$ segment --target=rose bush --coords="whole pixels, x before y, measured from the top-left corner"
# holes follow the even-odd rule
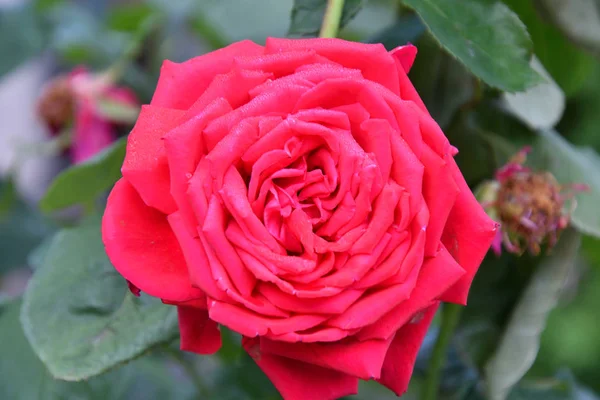
[[[358,379],[375,379],[399,395],[407,389],[416,354],[440,301],[465,304],[472,279],[495,234],[496,223],[487,217],[467,186],[453,158],[456,152],[429,114],[406,75],[417,53],[411,44],[387,52],[382,45],[361,44],[335,39],[286,40],[269,38],[264,47],[246,40],[180,64],[165,61],[151,105],[144,106],[128,141],[122,176],[110,195],[103,220],[103,237],[108,255],[118,271],[137,289],[178,307],[182,349],[209,355],[220,348],[219,323],[243,335],[243,346],[286,399],[332,399],[357,392]]]

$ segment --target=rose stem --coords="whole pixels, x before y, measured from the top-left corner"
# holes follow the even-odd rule
[[[436,400],[438,397],[440,378],[446,357],[448,348],[455,329],[459,321],[462,309],[460,305],[445,303],[442,307],[442,319],[439,333],[434,346],[428,368],[424,385],[422,389],[421,400]]]
[[[344,4],[344,0],[328,0],[326,9],[320,32],[319,37],[324,38],[334,38],[337,36],[340,24]]]

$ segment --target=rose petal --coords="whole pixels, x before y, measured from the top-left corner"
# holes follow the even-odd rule
[[[351,330],[343,330],[338,328],[328,327],[318,327],[315,329],[306,331],[297,333],[298,332],[291,332],[280,335],[267,334],[263,337],[270,339],[290,343],[302,342],[304,343],[327,342],[336,342],[354,334],[357,331]]]
[[[226,225],[226,216],[223,209],[216,196],[213,195],[210,200],[207,215],[203,225],[202,230],[215,255],[217,256],[225,268],[230,279],[242,296],[250,296],[256,283],[256,278],[247,270],[238,256],[235,249],[227,239],[224,232]]]
[[[470,190],[453,158],[450,165],[455,180],[459,188],[460,192],[457,197],[454,207],[451,211],[442,237],[442,241],[452,256],[465,270],[466,274],[439,299],[443,301],[461,304],[466,304],[469,289],[476,273],[495,236],[499,225],[487,215]]]
[[[231,129],[241,121],[246,118],[259,116],[262,120],[265,115],[274,116],[287,116],[295,107],[298,100],[306,91],[306,87],[295,84],[287,85],[275,85],[272,90],[260,94],[249,102],[229,113],[213,121],[204,131],[207,149],[210,150],[226,136],[230,133]]]
[[[445,160],[441,158],[430,149],[428,145],[424,146],[421,160],[425,167],[425,172],[423,182],[423,196],[429,210],[431,217],[427,229],[427,239],[425,247],[425,257],[432,256],[437,250],[439,246],[441,236],[452,208],[459,193],[459,189],[454,180],[450,166],[446,163],[451,157],[448,155]]]
[[[181,350],[188,351],[200,354],[213,354],[219,350],[221,346],[221,337],[220,332],[216,323],[208,318],[208,311],[195,308],[183,306],[177,306],[178,314],[179,328],[181,340],[180,345]]]
[[[335,400],[358,392],[358,379],[339,372],[286,358],[261,353],[258,339],[243,338],[242,343],[244,348],[273,383],[285,400],[303,400],[308,399]]]
[[[291,332],[301,331],[312,328],[327,319],[327,316],[306,314],[300,315],[294,315],[284,318],[273,318],[260,315],[245,308],[230,304],[216,301],[209,302],[209,315],[211,319],[245,336],[253,337],[265,335],[269,331],[276,335]]]
[[[170,191],[189,231],[193,236],[197,236],[194,214],[187,195],[188,183],[205,151],[201,133],[208,123],[214,119],[231,111],[230,105],[223,99],[218,99],[205,107],[199,114],[167,133],[163,138],[169,165],[171,186]]]
[[[356,241],[350,250],[349,254],[371,253],[375,247],[381,240],[394,221],[394,212],[403,189],[392,181],[385,185],[383,189],[375,200],[374,208],[371,214],[369,223],[366,231],[361,238]]]
[[[204,296],[202,292],[192,287],[189,280],[185,260],[178,242],[169,225],[166,216],[150,207],[146,206],[135,190],[125,179],[121,179],[115,185],[108,199],[102,223],[103,240],[108,256],[119,273],[141,290],[149,295],[173,301],[184,301]]]
[[[237,109],[251,100],[250,92],[255,87],[272,78],[272,74],[259,71],[242,70],[238,68],[234,69],[224,74],[216,75],[204,92],[201,95],[191,106],[187,111],[185,115],[186,119],[191,118],[203,112],[208,105],[216,100],[226,101],[232,109]]]
[[[318,56],[316,51],[308,48],[297,51],[270,53],[265,54],[260,57],[236,56],[235,65],[242,69],[265,71],[273,74],[275,79],[292,74],[300,67],[307,64],[313,64],[319,62],[331,63],[331,62]]]
[[[399,85],[395,65],[394,59],[381,44],[367,44],[348,41],[337,39],[288,39],[272,38],[267,38],[265,48],[267,53],[274,53],[284,51],[295,51],[303,49],[312,49],[325,58],[349,68],[361,70],[365,78],[379,83],[397,93]]]
[[[406,392],[413,370],[417,354],[433,318],[439,306],[439,301],[426,310],[422,319],[415,323],[409,322],[398,330],[392,342],[385,359],[381,373],[381,378],[376,381],[392,390],[396,395],[400,396]]]
[[[374,118],[364,121],[360,126],[359,130],[353,132],[357,141],[366,152],[374,154],[378,165],[381,172],[382,178],[385,182],[389,179],[393,161],[390,146],[391,136],[399,134],[392,127],[387,120]]]
[[[425,233],[422,234],[423,239],[421,241],[422,243],[419,247],[419,243],[412,244],[409,236],[407,232],[403,232],[404,234],[398,235],[399,243],[395,245],[394,249],[390,255],[376,268],[368,272],[361,280],[356,283],[353,287],[359,289],[363,288],[366,289],[377,285],[386,280],[392,276],[401,272],[403,268],[410,268],[415,269],[415,263],[411,263],[412,259],[408,260],[409,254],[409,249],[415,249],[415,252],[421,251],[424,243]],[[404,266],[405,261],[411,266]]]
[[[380,242],[376,244],[372,252],[367,254],[359,254],[351,256],[343,267],[335,272],[317,281],[315,285],[326,287],[330,286],[333,287],[345,288],[360,280],[370,269],[374,267],[376,262],[390,240],[392,235],[385,233]]]
[[[354,303],[344,312],[340,315],[331,319],[327,323],[328,326],[337,327],[341,329],[357,329],[373,323],[377,321],[384,315],[395,307],[399,305],[409,297],[414,288],[416,279],[412,279],[400,284],[392,286],[373,292]]]
[[[405,69],[403,62],[399,59],[395,58],[396,69],[398,73],[399,87],[400,98],[404,100],[411,101],[419,108],[428,114],[427,108],[420,97],[409,78]]]
[[[158,83],[151,104],[157,106],[186,110],[201,96],[215,76],[229,71],[233,64],[234,57],[240,55],[259,55],[263,53],[263,47],[245,39],[223,48],[189,60],[182,63],[174,63],[170,61],[165,61],[162,66]]]
[[[408,300],[397,306],[373,324],[365,327],[357,335],[358,340],[364,340],[376,338],[388,338],[394,334],[398,329],[410,320],[415,313],[428,307],[437,301],[437,300],[449,287],[460,279],[465,273],[464,269],[454,261],[452,257],[443,246],[437,255],[425,260],[422,267],[416,284]]]
[[[382,366],[392,339],[386,340],[369,340],[360,342],[353,339],[334,343],[286,343],[260,338],[260,354],[271,354],[296,360],[338,371],[366,380],[380,377]]]
[[[417,55],[417,48],[411,44],[406,45],[397,47],[389,53],[396,59],[397,59],[406,74],[408,74],[412,66]]]
[[[298,313],[334,314],[338,314],[343,312],[361,296],[364,291],[348,289],[337,295],[325,298],[305,299],[301,299],[295,296],[283,292],[271,284],[262,283],[258,286],[257,290],[267,298],[272,303],[283,309]]]
[[[180,122],[183,112],[175,110],[153,106],[143,106],[137,121],[127,140],[126,156],[121,170],[124,178],[135,188],[146,204],[159,210],[166,214],[174,212],[177,208],[170,194],[170,174],[164,144],[162,138],[166,133]]]

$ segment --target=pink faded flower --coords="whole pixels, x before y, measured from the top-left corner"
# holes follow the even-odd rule
[[[115,125],[120,122],[102,112],[99,105],[104,101],[108,101],[117,106],[129,107],[137,105],[137,100],[135,95],[130,89],[114,86],[114,77],[109,74],[93,74],[83,67],[78,67],[67,75],[58,77],[49,83],[40,97],[38,104],[38,112],[49,128],[54,137],[71,124],[73,132],[70,148],[71,159],[75,163],[79,163],[91,157],[111,144],[116,138]]]

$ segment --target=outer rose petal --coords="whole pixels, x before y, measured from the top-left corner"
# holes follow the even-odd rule
[[[444,160],[438,156],[434,152],[429,146],[425,145],[423,148],[422,160],[425,167],[425,172],[423,182],[423,195],[430,212],[430,220],[427,229],[427,240],[425,248],[425,256],[432,256],[436,252],[449,215],[453,207],[455,200],[459,193],[459,189],[453,178],[452,170],[449,164],[451,156],[446,156]]]
[[[415,323],[409,323],[403,326],[396,334],[386,356],[381,373],[381,378],[377,381],[392,390],[396,395],[401,396],[407,389],[413,370],[418,351],[426,334],[428,328],[440,303],[437,303],[427,309],[422,319]]]
[[[260,351],[259,340],[244,337],[242,341],[243,347],[272,382],[285,400],[304,400],[308,399],[335,400],[358,392],[358,379],[336,371],[282,357],[267,354]]]
[[[180,346],[182,350],[189,351],[200,354],[214,354],[221,346],[221,336],[217,324],[208,317],[208,311],[196,308],[183,306],[177,306],[181,342]]]
[[[190,285],[185,261],[178,242],[170,228],[165,215],[145,205],[135,190],[124,178],[116,183],[109,197],[102,222],[102,230],[103,240],[108,256],[119,273],[139,289],[153,296],[172,301],[184,301],[203,297],[203,293]]]
[[[260,55],[263,51],[263,47],[248,40],[244,40],[230,45],[219,50],[208,53],[179,64],[169,61],[165,61],[162,66],[158,83],[151,104],[157,106],[185,110],[189,108],[202,94],[217,74],[227,73],[232,68],[234,57],[240,55]]]
[[[403,69],[406,74],[408,74],[414,62],[417,55],[417,47],[411,44],[406,45],[397,47],[389,53],[398,60]]]
[[[442,241],[452,256],[465,269],[466,274],[443,295],[439,300],[466,305],[468,293],[473,279],[485,255],[492,244],[499,225],[487,215],[467,185],[453,158],[450,167],[460,191],[449,217],[442,237]]]
[[[375,338],[387,338],[391,336],[401,327],[412,318],[414,314],[430,306],[437,301],[442,294],[454,283],[458,281],[466,272],[456,263],[446,249],[442,247],[436,256],[425,260],[422,267],[415,287],[411,294],[409,299],[401,303],[373,324],[362,329],[357,335],[359,340],[365,340]]]
[[[320,55],[325,57],[330,60],[350,68],[361,70],[364,78],[380,83],[394,92],[398,94],[398,78],[394,67],[395,61],[381,44],[366,44],[330,38],[322,39],[283,39],[269,37],[266,41],[266,52],[271,53],[283,51],[290,51],[308,49],[314,50]]]
[[[279,341],[274,341],[262,338],[260,342],[260,349],[263,354],[268,353],[339,371],[365,380],[379,378],[384,360],[392,339],[359,341],[352,339],[341,342],[325,343],[287,343]]]
[[[137,191],[146,204],[159,210],[166,214],[174,212],[177,208],[170,194],[170,173],[162,137],[171,129],[177,125],[184,113],[181,111],[151,106],[143,106],[135,126],[129,136],[127,142],[126,156],[121,170],[124,177]]]

